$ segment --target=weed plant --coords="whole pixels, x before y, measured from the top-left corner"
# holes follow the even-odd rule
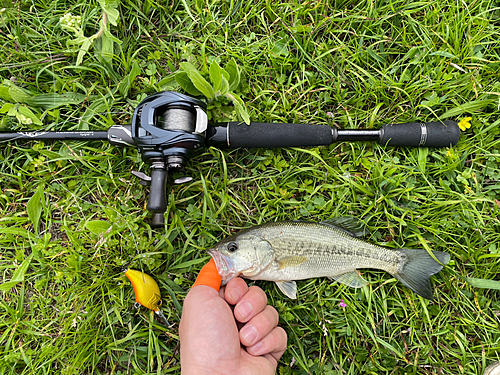
[[[258,282],[280,314],[280,323],[289,335],[289,347],[279,364],[278,374],[482,374],[486,366],[500,358],[499,301],[500,241],[500,118],[500,3],[492,0],[460,1],[347,0],[321,1],[143,0],[64,1],[22,0],[0,6],[0,130],[105,130],[113,124],[128,124],[136,104],[148,95],[165,89],[197,94],[208,103],[208,113],[212,122],[249,118],[253,121],[325,124],[341,129],[378,128],[381,124],[471,118],[471,125],[455,147],[439,149],[392,149],[369,143],[348,143],[308,149],[226,149],[206,148],[191,158],[185,173],[193,182],[169,188],[165,229],[151,229],[145,210],[148,193],[130,173],[134,170],[149,172],[135,149],[114,147],[105,142],[1,142],[0,151],[0,374],[157,374],[180,373],[178,327],[184,298],[202,265],[209,259],[205,249],[236,230],[268,221],[289,220],[321,221],[338,215],[362,218],[370,229],[369,241],[389,247],[419,248],[449,252],[452,262],[433,280],[434,302],[423,300],[383,271],[361,270],[371,285],[357,290],[322,279],[298,281],[298,300],[289,300],[270,282]],[[121,271],[126,267],[141,269],[157,278],[163,295],[163,310],[172,327],[163,326],[150,310],[134,308],[133,290]],[[220,95],[206,98],[207,84],[224,88],[224,76],[234,96]],[[238,83],[228,75],[210,75],[214,65],[238,73]],[[189,68],[194,67],[204,80],[194,85]]]

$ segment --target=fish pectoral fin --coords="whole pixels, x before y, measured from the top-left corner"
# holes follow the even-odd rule
[[[297,291],[297,286],[295,281],[277,281],[276,284],[281,291],[288,297],[292,299],[296,299]]]
[[[286,268],[295,267],[300,265],[304,263],[309,258],[302,256],[291,256],[278,260],[277,262],[279,266],[278,270],[281,270]]]
[[[338,282],[354,288],[360,288],[369,284],[368,283],[367,281],[361,277],[357,271],[352,271],[340,275],[332,276],[330,278],[335,280]]]

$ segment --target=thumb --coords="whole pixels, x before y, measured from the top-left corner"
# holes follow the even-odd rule
[[[213,257],[201,270],[193,286],[194,287],[202,285],[208,286],[214,288],[218,292],[220,288],[221,284],[221,278],[217,270],[215,262],[214,262]]]

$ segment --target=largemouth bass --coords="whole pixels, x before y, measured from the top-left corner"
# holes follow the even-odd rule
[[[318,223],[294,221],[269,223],[245,229],[225,239],[207,251],[213,257],[224,284],[233,278],[240,275],[248,279],[274,281],[282,292],[290,298],[295,299],[297,290],[295,280],[322,277],[328,277],[351,287],[358,288],[368,284],[356,270],[362,268],[373,268],[383,270],[391,274],[409,288],[426,299],[433,300],[430,278],[444,267],[439,263],[447,264],[450,258],[449,254],[437,250],[433,254],[440,263],[434,260],[424,249],[393,249],[369,243],[359,238],[365,234],[364,224],[352,217],[342,217]]]

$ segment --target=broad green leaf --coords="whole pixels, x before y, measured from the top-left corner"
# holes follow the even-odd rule
[[[70,105],[76,105],[82,103],[86,99],[86,95],[77,93],[68,92],[63,94],[53,93],[49,93],[36,95],[29,98],[26,103],[33,107],[37,107],[42,108],[46,110],[50,110],[61,106]]]
[[[136,60],[135,60],[132,65],[129,74],[120,82],[119,87],[119,92],[125,97],[127,96],[137,76],[141,73],[141,69],[139,65]]]
[[[104,33],[107,34],[108,38],[109,38],[114,42],[120,45],[122,44],[122,41],[113,35],[110,31],[108,27],[105,27],[105,29]]]
[[[108,22],[115,26],[117,25],[117,22],[119,18],[119,12],[117,8],[119,7],[119,1],[117,0],[98,0],[99,3],[102,9],[106,14],[108,18]]]
[[[2,107],[1,109],[0,107],[0,114],[6,113],[10,111],[14,105],[14,104],[9,103],[5,103]]]
[[[222,69],[222,73],[224,78],[229,81],[230,77],[230,75],[226,70],[221,68]]]
[[[18,113],[18,109],[20,105],[21,104],[16,104],[8,108],[7,116],[16,116]]]
[[[196,96],[200,96],[203,95],[193,84],[190,79],[187,73],[185,72],[180,72],[175,75],[175,79],[177,83],[181,86],[181,88],[185,91],[190,95]]]
[[[69,46],[76,45],[74,46],[82,45],[86,40],[91,39],[84,36],[80,36],[76,38],[71,40],[69,40],[65,43]]]
[[[94,116],[97,117],[102,115],[100,114],[109,111],[109,106],[110,94],[106,94],[106,95],[97,99],[93,100],[89,107],[87,108],[82,117],[82,119],[79,123],[79,126],[77,130],[87,130],[90,128],[90,124],[94,125]]]
[[[91,38],[85,38],[80,48],[77,58],[76,64],[78,67],[82,63],[84,55],[87,53],[89,49],[92,44],[93,39]]]
[[[0,88],[0,99],[6,100],[7,101],[11,101],[13,100],[9,93],[9,87],[4,85],[1,85]]]
[[[112,57],[114,54],[114,43],[112,38],[110,36],[112,35],[106,29],[101,37],[101,45],[100,56],[102,60],[110,65],[112,65],[112,61],[113,61]]]
[[[221,81],[221,86],[219,92],[220,90],[220,95],[226,95],[229,91],[229,84],[227,80],[223,75]]]
[[[11,281],[19,282],[24,281],[24,277],[34,255],[34,253],[31,253],[22,263],[20,266],[13,274]]]
[[[238,87],[240,83],[240,74],[239,69],[234,59],[231,59],[226,66],[225,69],[229,76],[228,80],[229,84],[229,90],[231,91],[235,91]]]
[[[23,105],[20,105],[17,109],[19,114],[20,114],[24,116],[29,119],[31,119],[33,124],[39,125],[43,125],[43,124],[40,120],[37,115],[32,112],[29,108]]]
[[[217,92],[221,91],[222,81],[223,76],[221,67],[219,65],[215,60],[210,66],[209,73],[213,86],[213,90],[214,90],[216,94]]]
[[[31,95],[22,89],[11,83],[9,86],[9,94],[13,101],[20,103],[24,103],[29,99]]]
[[[174,73],[175,74],[170,74],[163,78],[158,82],[158,86],[163,90],[168,90],[168,87],[176,86],[174,85],[178,82],[176,82],[176,74]]]
[[[0,284],[0,291],[5,292],[9,291],[10,289],[20,282],[24,281],[24,277],[33,257],[34,253],[32,252],[21,264],[16,270],[13,274],[13,275],[10,281]]]
[[[190,63],[186,62],[181,62],[180,65],[182,70],[189,74],[191,72],[198,72],[198,71],[195,66]]]
[[[39,151],[40,154],[47,157],[50,160],[55,160],[53,159],[59,160],[61,159],[61,155],[59,153],[48,150],[43,150],[43,149]]]
[[[190,79],[193,84],[199,91],[203,93],[204,96],[211,100],[215,99],[215,94],[213,89],[211,85],[207,82],[199,72],[190,72],[192,73],[188,73]]]
[[[108,18],[108,20],[112,25],[117,26],[117,22],[119,18],[119,12],[116,8],[109,6],[108,7],[104,7],[103,9],[106,14]]]
[[[426,170],[427,161],[427,157],[429,153],[429,149],[426,147],[420,147],[422,148],[418,148],[418,164],[420,169],[423,174],[425,174]]]
[[[12,99],[12,100],[18,103],[25,103],[31,96],[31,94],[17,86],[8,80],[4,78],[3,83],[3,84],[8,87],[9,92],[8,97],[9,95]]]
[[[477,288],[488,289],[493,289],[500,290],[500,281],[483,279],[475,278],[466,278],[467,283],[472,286]]]
[[[13,227],[5,228],[0,227],[0,234],[8,234],[14,236],[19,236],[34,240],[36,238],[35,237],[32,232],[29,231],[25,229],[17,227]]]
[[[276,41],[271,51],[274,54],[280,56],[287,57],[289,54],[288,45],[288,41],[283,38],[277,41]]]
[[[213,87],[207,82],[196,68],[190,63],[185,62],[180,64],[181,68],[187,73],[189,78],[194,86],[206,97],[211,100],[215,99],[215,95]]]
[[[9,281],[2,284],[0,284],[0,291],[5,292],[7,292],[16,285],[19,283],[14,281]]]
[[[38,188],[33,195],[29,200],[27,204],[27,210],[28,216],[34,227],[36,235],[38,234],[39,228],[39,224],[41,215],[43,208],[43,203],[42,203],[44,192],[44,186],[40,184]]]
[[[440,119],[444,119],[460,115],[464,113],[470,113],[478,111],[483,109],[495,101],[490,99],[486,99],[484,100],[478,100],[466,103],[457,107],[451,109],[446,112],[440,116]]]
[[[247,125],[250,124],[250,120],[248,112],[247,112],[245,104],[239,96],[233,93],[230,93],[225,96],[229,97],[232,100],[235,107],[235,109],[237,113],[243,120]]]
[[[94,234],[99,235],[109,230],[112,225],[108,222],[100,220],[94,220],[86,223],[86,227],[90,232]]]

